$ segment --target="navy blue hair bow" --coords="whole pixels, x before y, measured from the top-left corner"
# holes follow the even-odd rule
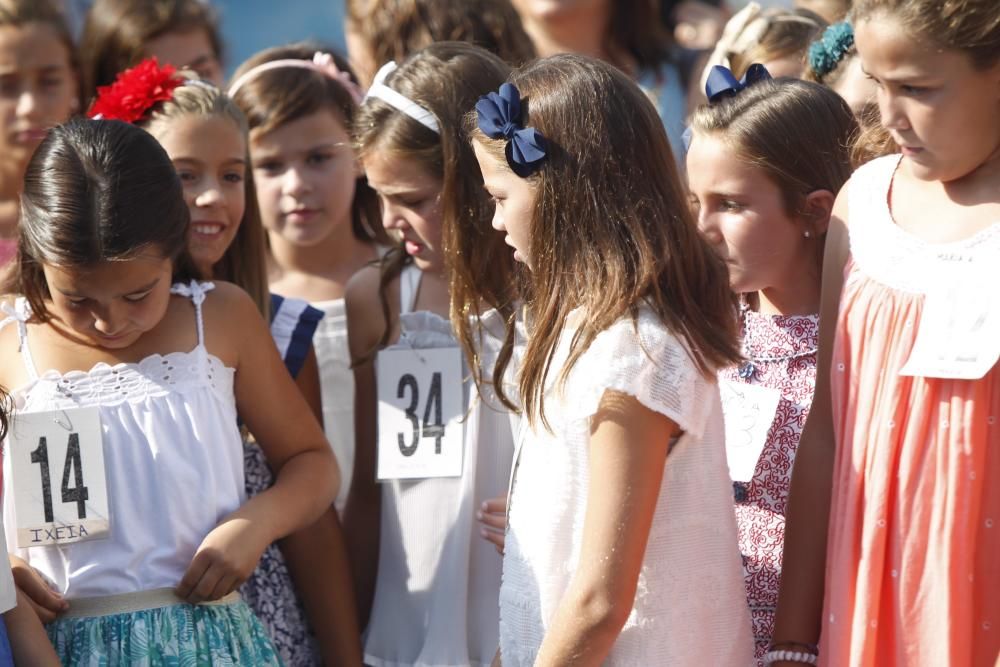
[[[713,66],[706,81],[705,89],[706,95],[710,104],[717,102],[725,96],[732,96],[755,84],[772,78],[765,66],[759,63],[755,63],[750,66],[742,79],[737,80],[730,69],[720,65]]]
[[[505,152],[507,161],[514,173],[523,178],[532,174],[540,165],[546,155],[546,144],[544,136],[534,128],[524,128],[521,119],[521,97],[516,87],[509,83],[503,83],[497,93],[492,92],[479,98],[476,104],[479,130],[492,139],[507,139]]]

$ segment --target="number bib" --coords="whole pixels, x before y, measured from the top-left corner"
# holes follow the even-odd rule
[[[68,543],[109,536],[110,530],[107,486],[104,463],[102,429],[98,407],[18,414],[13,421],[6,451],[11,463],[16,541],[19,548]],[[54,482],[60,485],[54,490]]]
[[[773,422],[781,396],[780,392],[771,388],[720,379],[719,384],[724,416],[727,460],[732,481],[747,482],[751,480],[761,453],[767,441],[767,437]]]
[[[376,375],[378,391],[378,425],[377,476],[378,480],[456,477],[462,475],[463,457],[463,395],[462,354],[458,347],[415,350],[385,350],[379,353],[376,362]]]
[[[985,260],[976,260],[958,254],[947,257],[951,263],[935,289],[926,295],[917,335],[909,357],[900,371],[900,375],[971,380],[982,378],[996,363],[1000,353],[1000,293],[996,290],[1000,281],[1000,267]]]

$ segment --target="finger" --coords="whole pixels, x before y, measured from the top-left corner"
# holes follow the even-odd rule
[[[207,599],[213,601],[221,599],[236,589],[239,584],[238,577],[231,575],[221,577],[214,588],[211,594]]]
[[[187,600],[192,603],[197,603],[212,600],[212,594],[216,587],[226,575],[224,569],[217,563],[213,563],[203,575]]]
[[[178,597],[187,600],[191,595],[195,588],[211,565],[210,559],[202,551],[196,554],[189,567],[182,578],[175,591]]]
[[[486,514],[506,514],[507,502],[507,497],[500,497],[487,500],[481,504],[480,511]]]
[[[493,531],[483,528],[485,529],[480,529],[480,536],[487,541],[495,545],[501,553],[504,546],[505,537],[503,533]]]
[[[67,602],[44,581],[32,567],[25,565],[23,568],[19,567],[19,572],[15,579],[17,587],[37,606],[45,609],[54,614],[64,611],[68,606]]]
[[[505,514],[489,514],[477,513],[477,518],[480,523],[492,530],[503,532],[506,528],[507,521]]]

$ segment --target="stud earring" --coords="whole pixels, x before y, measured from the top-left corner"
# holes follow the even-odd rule
[[[806,238],[811,238],[812,234],[811,231],[807,230],[803,232],[803,236]]]

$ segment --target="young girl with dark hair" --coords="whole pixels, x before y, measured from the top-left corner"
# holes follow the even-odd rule
[[[758,661],[769,648],[780,577],[785,507],[798,440],[815,390],[823,243],[835,196],[851,173],[849,146],[858,128],[849,108],[835,92],[818,84],[790,79],[764,79],[738,92],[711,91],[715,100],[697,110],[691,118],[692,139],[687,155],[687,180],[700,231],[728,266],[731,290],[741,295],[742,362],[719,371],[727,433],[727,456],[735,493],[737,523]]]
[[[291,376],[318,419],[322,420],[319,377],[312,339],[323,314],[302,301],[269,294],[266,278],[264,229],[261,225],[249,162],[246,118],[227,95],[209,83],[182,78],[169,66],[160,68],[150,60],[120,75],[114,86],[102,89],[94,108],[106,118],[131,119],[155,136],[170,156],[180,177],[191,218],[189,250],[202,278],[231,281],[247,291],[271,326],[272,335]],[[332,508],[317,522],[267,548],[255,573],[240,591],[269,631],[285,665],[312,665],[324,658],[334,664],[360,662],[347,562],[338,519]],[[252,439],[244,439],[246,493],[252,497],[272,486],[274,478],[261,449]],[[120,101],[128,97],[127,109]]]
[[[55,619],[46,628],[60,658],[66,665],[175,659],[180,662],[276,664],[280,661],[263,627],[235,591],[252,573],[266,545],[315,521],[331,502],[338,483],[335,463],[318,424],[284,366],[255,304],[235,285],[200,281],[188,251],[189,214],[180,182],[166,153],[150,134],[125,122],[75,121],[53,130],[32,158],[24,182],[18,258],[0,338],[0,384],[11,387],[18,407],[18,427],[5,443],[5,469],[4,508],[8,550],[16,554],[15,576],[22,588],[45,589],[47,579],[56,590],[43,605]],[[247,501],[243,481],[243,458],[237,413],[259,443],[277,479],[272,487]],[[62,494],[52,494],[62,470]]]
[[[517,394],[526,419],[515,458],[500,600],[500,656],[504,665],[558,665],[565,664],[746,666],[751,660],[750,624],[744,600],[716,372],[738,361],[736,307],[723,262],[697,232],[656,110],[640,89],[617,68],[595,59],[564,54],[543,59],[514,72],[509,82],[476,103],[477,126],[470,134],[487,189],[496,203],[493,225],[530,270],[524,292],[527,342],[519,361]]]
[[[497,56],[463,42],[438,42],[399,64],[386,67],[368,94],[355,123],[356,143],[369,182],[382,199],[384,227],[402,238],[377,266],[366,267],[350,281],[347,296],[349,336],[356,381],[356,428],[358,452],[345,523],[351,543],[362,619],[370,615],[365,640],[365,662],[376,666],[444,664],[474,666],[490,664],[498,642],[497,598],[502,563],[493,546],[480,538],[475,516],[480,504],[505,492],[513,453],[513,438],[509,415],[478,371],[492,365],[493,346],[484,342],[490,331],[477,325],[486,318],[502,337],[504,313],[511,313],[511,259],[499,238],[489,232],[489,207],[476,161],[464,134],[463,115],[478,97],[501,83],[510,70]],[[474,284],[482,296],[468,309],[455,309],[465,298],[468,273],[454,266],[458,255],[475,267]]]

